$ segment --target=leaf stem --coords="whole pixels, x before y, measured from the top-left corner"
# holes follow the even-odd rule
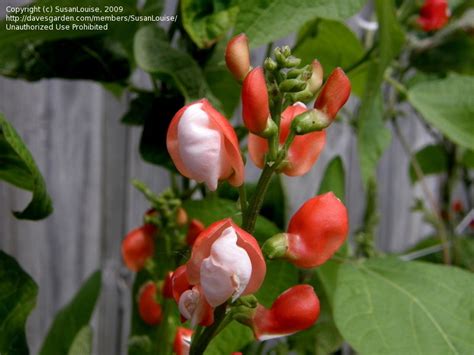
[[[202,355],[212,339],[232,320],[231,316],[231,312],[226,312],[227,304],[225,303],[216,308],[214,315],[215,315],[214,323],[210,326],[206,328],[201,332],[196,332],[195,338],[192,339],[189,355]]]

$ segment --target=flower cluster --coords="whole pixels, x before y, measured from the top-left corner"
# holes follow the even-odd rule
[[[271,175],[275,173],[297,176],[307,173],[318,159],[326,140],[325,130],[335,119],[339,111],[349,98],[351,88],[349,80],[342,69],[338,68],[331,72],[323,86],[323,69],[317,60],[303,67],[288,47],[274,49],[274,58],[267,58],[263,67],[251,67],[247,37],[243,34],[234,37],[228,44],[225,57],[229,70],[242,85],[242,119],[249,132],[248,141],[249,156],[256,166],[263,169],[255,194],[247,205],[241,194],[241,224],[230,218],[222,219],[206,227],[201,221],[182,217],[187,214],[179,208],[175,209],[176,225],[184,226],[186,232],[182,239],[192,250],[184,263],[162,277],[162,281],[144,283],[138,295],[139,312],[143,321],[151,326],[160,323],[162,316],[159,300],[174,299],[183,322],[187,322],[191,328],[202,326],[211,330],[207,333],[179,327],[175,334],[174,350],[178,354],[201,353],[211,338],[229,322],[235,320],[251,328],[258,341],[289,335],[312,326],[317,320],[320,310],[319,300],[312,286],[304,284],[294,286],[281,293],[269,309],[259,303],[255,295],[265,280],[267,268],[266,259],[283,259],[301,268],[314,268],[326,262],[345,242],[348,232],[348,218],[345,206],[334,194],[328,193],[309,199],[291,218],[287,232],[278,234],[261,243],[252,235],[256,219]],[[185,106],[176,113],[169,126],[166,144],[170,155],[178,171],[184,176],[206,186],[209,191],[216,191],[223,180],[244,190],[244,160],[239,141],[232,124],[204,98]],[[152,269],[155,250],[154,236],[161,233],[159,222],[132,231],[123,241],[122,250],[126,265],[134,272],[146,267]],[[314,105],[309,109],[305,103],[314,99]]]

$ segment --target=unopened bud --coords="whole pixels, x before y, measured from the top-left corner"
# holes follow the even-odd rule
[[[290,56],[286,58],[285,63],[285,67],[289,68],[296,67],[301,64],[301,59],[298,58],[293,56]]]
[[[225,59],[227,66],[229,70],[232,74],[238,81],[242,81],[251,69],[250,64],[250,57],[248,43],[247,38],[245,34],[239,34],[231,39],[228,43],[226,49],[225,55]]]
[[[287,79],[280,83],[279,87],[280,91],[285,92],[298,92],[304,90],[307,84],[305,82],[298,79]]]
[[[177,211],[176,216],[176,224],[180,227],[185,226],[188,222],[188,217],[186,212],[183,208],[179,208]]]
[[[282,54],[286,57],[289,57],[291,54],[291,48],[287,45],[286,45],[281,48],[281,49]]]
[[[266,58],[264,62],[264,66],[266,70],[271,72],[275,71],[278,67],[277,63],[271,58],[269,57],[267,58]]]
[[[270,238],[263,244],[262,248],[262,252],[266,258],[271,260],[274,259],[285,258],[288,249],[288,245],[286,233],[279,233]]]
[[[320,131],[327,127],[331,124],[332,120],[324,113],[316,109],[312,109],[305,112],[301,114],[294,118],[291,125],[291,129],[298,135],[302,135],[316,131]]]
[[[351,85],[349,79],[341,68],[336,68],[331,74],[327,80],[316,101],[314,107],[315,108],[325,113],[330,119],[334,119],[339,111],[349,98],[351,90]]]

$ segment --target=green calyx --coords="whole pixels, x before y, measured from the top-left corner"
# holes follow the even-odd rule
[[[321,111],[316,109],[312,109],[301,114],[295,117],[291,124],[291,128],[293,132],[297,135],[302,135],[316,131],[320,131],[328,127],[332,122],[330,118],[325,114]]]
[[[262,249],[263,254],[266,258],[271,260],[275,259],[286,258],[288,249],[288,243],[286,233],[279,233],[270,238],[263,244]]]

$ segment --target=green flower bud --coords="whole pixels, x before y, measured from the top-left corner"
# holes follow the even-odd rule
[[[329,126],[333,122],[326,114],[321,111],[316,109],[312,109],[301,114],[295,117],[291,124],[291,129],[298,135],[303,135],[312,132],[316,131],[320,131]]]

